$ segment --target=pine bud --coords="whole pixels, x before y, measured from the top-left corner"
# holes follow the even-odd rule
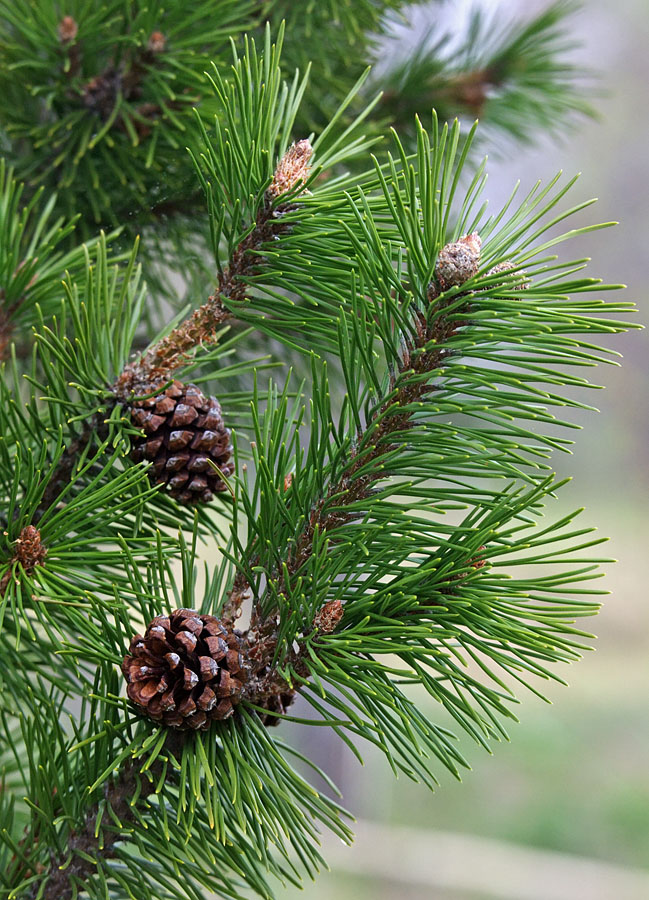
[[[274,199],[291,190],[297,185],[306,181],[310,172],[309,162],[313,153],[313,149],[308,139],[303,139],[291,145],[277,165],[272,182],[267,191],[270,198]]]
[[[147,48],[151,53],[156,54],[164,51],[166,44],[166,39],[164,34],[158,30],[151,33],[148,41]]]
[[[456,242],[445,245],[440,252],[435,268],[435,276],[443,290],[463,284],[477,273],[480,262],[481,237],[475,232],[461,238]]]
[[[35,526],[30,525],[23,528],[14,545],[13,557],[11,561],[18,564],[27,575],[31,574],[37,566],[42,565],[47,555],[47,547],[42,543],[40,532]],[[11,566],[0,579],[0,599],[3,598],[13,575],[13,566]]]
[[[72,16],[66,14],[59,24],[58,29],[59,40],[63,43],[68,43],[74,40],[78,33],[78,24]]]
[[[22,567],[27,573],[31,573],[35,567],[43,563],[47,555],[47,549],[41,540],[40,532],[34,525],[29,525],[22,529],[19,537],[16,542],[14,553],[14,558],[20,563]]]
[[[344,614],[344,610],[342,602],[338,599],[326,602],[314,618],[314,624],[318,631],[325,633],[330,633],[334,631]]]
[[[488,270],[487,275],[492,276],[512,272],[516,267],[514,263],[508,260],[505,260]],[[524,273],[520,271],[516,273],[523,279],[518,283],[510,280],[501,283],[505,287],[510,286],[513,288],[520,290],[525,290],[529,288],[530,282],[526,278]]]
[[[485,566],[486,562],[485,558],[481,555],[486,551],[486,545],[481,545],[478,549],[477,555],[469,559],[469,564],[475,569],[479,569]]]

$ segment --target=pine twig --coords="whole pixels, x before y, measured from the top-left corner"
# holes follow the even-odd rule
[[[174,371],[188,360],[190,354],[198,347],[213,342],[216,331],[233,315],[223,303],[224,298],[241,301],[245,296],[245,285],[240,279],[252,273],[260,258],[253,253],[260,248],[263,242],[271,239],[274,223],[269,222],[274,210],[268,203],[259,210],[254,229],[236,248],[227,267],[219,276],[217,289],[203,305],[199,307],[168,335],[151,347],[135,362],[127,365],[112,387],[118,399],[126,399],[135,393],[144,392],[167,381]]]
[[[271,183],[256,216],[254,226],[233,251],[226,268],[219,273],[217,288],[212,296],[168,335],[146,351],[135,363],[128,365],[115,383],[115,393],[120,398],[125,398],[140,389],[164,383],[179,366],[186,362],[190,353],[200,346],[213,341],[216,332],[232,315],[223,300],[239,302],[245,299],[247,289],[244,279],[252,275],[261,262],[259,252],[264,244],[285,231],[287,227],[281,220],[284,213],[295,208],[294,203],[276,203],[277,199],[308,177],[312,149],[308,140],[302,140],[291,146],[278,163]]]
[[[72,879],[77,879],[83,883],[96,871],[96,864],[92,860],[99,855],[105,859],[116,858],[116,844],[124,839],[124,829],[136,821],[135,809],[131,801],[140,782],[139,800],[145,800],[155,791],[157,782],[162,772],[162,762],[156,762],[151,769],[150,778],[140,774],[134,765],[126,766],[113,781],[107,784],[104,790],[104,798],[121,824],[119,829],[112,822],[110,829],[103,830],[101,847],[95,831],[99,806],[96,802],[86,815],[82,830],[71,835],[66,848],[65,859],[52,859],[47,873],[48,879],[40,900],[68,900],[75,895]],[[167,737],[167,746],[172,752],[181,748],[185,737],[182,733],[170,731]],[[30,900],[35,900],[41,881],[31,889]],[[69,858],[71,860],[67,866],[61,867]]]
[[[78,89],[69,89],[68,98],[79,100],[88,111],[97,114],[102,121],[109,121],[120,95],[127,101],[137,100],[142,94],[142,85],[149,67],[157,64],[166,47],[166,38],[161,31],[153,31],[146,46],[137,48],[134,54],[118,66],[111,60],[101,72],[91,78]],[[58,34],[63,52],[67,58],[65,76],[71,80],[79,76],[82,69],[82,51],[80,43],[77,39],[79,31],[78,23],[71,15],[65,15],[58,25]],[[163,110],[158,104],[144,103],[135,109],[141,118],[150,120],[161,117]],[[118,115],[113,127],[124,129],[122,118]],[[141,137],[146,127],[141,123]]]
[[[449,304],[441,296],[438,314],[429,322],[425,314],[415,311],[416,339],[405,341],[395,390],[379,407],[358,437],[358,450],[351,465],[339,480],[330,484],[325,495],[314,507],[305,528],[285,561],[285,567],[275,573],[274,583],[279,594],[285,590],[285,571],[290,578],[298,573],[312,554],[315,535],[324,533],[350,521],[352,515],[339,510],[369,497],[373,484],[383,476],[378,465],[361,475],[356,474],[395,449],[394,437],[412,426],[412,405],[437,388],[421,377],[437,369],[450,352],[446,345],[456,332],[462,320],[446,315],[444,311]],[[277,652],[276,614],[263,615],[258,601],[253,608],[251,624],[246,636],[249,657],[254,667],[253,674],[246,686],[244,694],[252,703],[294,688],[269,665]],[[462,284],[478,270],[481,239],[476,235],[467,235],[454,244],[449,244],[440,252],[433,280],[428,288],[428,303],[435,302],[446,288]],[[325,604],[317,614],[314,624],[323,634],[332,632],[342,616],[342,605],[333,601]],[[289,651],[288,666],[302,678],[308,677],[308,665],[303,646]],[[238,577],[226,605],[230,617],[249,587],[242,577]],[[455,312],[461,295],[455,294],[452,301]],[[334,497],[336,511],[329,508]]]
[[[33,515],[33,521],[37,523],[42,517],[45,512],[55,502],[66,486],[70,483],[77,459],[87,446],[95,433],[101,430],[104,416],[97,413],[85,424],[80,434],[64,451],[52,473],[44,490],[42,498]]]

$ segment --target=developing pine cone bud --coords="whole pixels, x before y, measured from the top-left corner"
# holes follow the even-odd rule
[[[47,555],[47,549],[41,540],[41,533],[34,525],[28,525],[22,529],[19,536],[14,544],[11,562],[17,562],[25,573],[30,575],[38,565],[42,565]],[[0,601],[4,596],[13,576],[13,564],[5,573],[0,580]]]
[[[66,14],[60,22],[58,28],[58,34],[59,38],[62,43],[68,43],[74,40],[78,33],[78,24],[72,16]]]
[[[128,697],[148,717],[169,727],[179,729],[207,730],[211,722],[230,718],[240,697],[246,677],[241,651],[241,638],[237,632],[227,630],[215,616],[200,614],[192,609],[179,609],[166,616],[157,616],[148,626],[144,636],[137,635],[132,638],[129,651],[122,664],[122,671],[126,679]]]
[[[480,261],[481,237],[475,232],[461,238],[456,242],[450,243],[444,246],[439,254],[435,268],[435,276],[443,291],[453,286],[459,286],[463,284],[477,273]]]
[[[166,39],[164,34],[159,31],[153,31],[148,39],[147,48],[153,55],[164,51],[166,44]]]
[[[469,564],[475,569],[480,569],[486,565],[486,560],[482,554],[486,551],[486,545],[481,545],[478,549],[476,556],[469,559]]]
[[[47,549],[42,542],[40,532],[34,525],[29,525],[23,528],[15,544],[14,557],[26,572],[31,573],[35,567],[43,563],[47,555]]]
[[[220,405],[215,397],[206,397],[197,386],[174,381],[165,391],[145,400],[135,402],[131,407],[131,417],[134,424],[145,433],[135,440],[131,456],[135,462],[151,461],[150,478],[154,483],[166,485],[172,497],[187,506],[210,502],[215,493],[227,490],[220,473],[227,477],[234,471],[230,433],[224,424]]]
[[[490,276],[512,272],[516,267],[514,263],[508,260],[505,260],[488,270],[487,275]],[[503,282],[504,287],[510,286],[513,288],[520,290],[525,290],[529,288],[529,280],[525,280],[525,274],[520,271],[516,273],[520,275],[522,280],[518,283],[511,281]]]
[[[344,610],[342,602],[338,599],[325,603],[316,615],[314,621],[315,626],[321,633],[330,633],[334,631],[344,614]]]
[[[270,198],[274,199],[291,190],[297,185],[306,181],[310,172],[309,162],[313,153],[313,149],[308,139],[303,139],[291,145],[277,165],[272,182],[267,191]]]

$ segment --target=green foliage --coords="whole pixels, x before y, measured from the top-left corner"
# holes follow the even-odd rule
[[[353,3],[335,0],[297,4],[288,0],[274,0],[269,6],[270,20],[275,29],[280,22],[284,22],[290,39],[284,53],[284,70],[289,73],[296,68],[304,72],[311,65],[316,75],[315,88],[309,89],[299,114],[299,125],[305,133],[321,130],[330,120],[351,87],[363,74],[368,65],[379,51],[382,36],[386,31],[392,16],[403,16],[404,3],[400,0],[357,0]]]
[[[128,223],[128,216],[159,203],[183,201],[188,187],[183,155],[188,117],[204,91],[203,71],[234,35],[253,24],[254,3],[229,0],[206,0],[193,6],[189,15],[185,4],[124,3],[113,0],[100,6],[77,1],[66,5],[64,14],[76,23],[72,39],[62,37],[62,14],[54,3],[4,2],[0,6],[2,33],[0,47],[3,126],[21,163],[21,174],[29,177],[31,183],[57,189],[67,214],[83,212],[82,226],[89,231],[95,223],[114,225]],[[163,35],[163,47],[151,49],[157,32]]]
[[[351,833],[324,777],[259,717],[261,695],[245,695],[234,717],[184,739],[146,718],[124,696],[118,668],[133,637],[158,615],[183,607],[226,617],[234,588],[245,584],[255,626],[274,638],[258,676],[298,689],[318,718],[286,717],[335,731],[360,756],[359,737],[381,748],[393,769],[433,787],[439,764],[457,775],[466,762],[451,733],[424,713],[417,702],[426,691],[478,745],[505,738],[517,681],[538,692],[538,679],[560,679],[554,665],[577,660],[587,638],[575,620],[596,612],[597,539],[572,516],[542,520],[561,485],[552,473],[552,453],[568,449],[569,410],[586,406],[572,391],[589,385],[577,370],[609,359],[598,339],[628,327],[615,318],[631,305],[601,296],[615,287],[584,275],[585,261],[559,261],[552,252],[559,242],[602,226],[585,225],[556,236],[554,227],[588,205],[564,209],[565,186],[557,179],[490,214],[484,201],[484,164],[475,165],[459,126],[414,124],[414,149],[394,136],[391,153],[379,146],[361,102],[362,75],[316,138],[310,176],[278,198],[266,193],[278,163],[309,112],[307,75],[283,83],[280,50],[266,31],[263,53],[248,38],[230,70],[217,63],[210,72],[214,126],[198,114],[192,139],[196,182],[205,193],[216,273],[236,280],[238,291],[217,298],[234,325],[184,355],[174,377],[214,383],[233,434],[236,469],[220,502],[193,512],[149,484],[146,465],[128,459],[135,428],[116,382],[140,351],[138,325],[149,303],[133,249],[120,264],[110,262],[105,237],[68,258],[41,254],[43,223],[21,253],[24,221],[12,184],[6,189],[7,259],[36,256],[47,273],[70,267],[62,288],[34,302],[35,346],[29,366],[12,357],[0,389],[0,489],[6,511],[0,548],[2,683],[0,897],[42,899],[85,891],[91,898],[137,898],[274,896],[277,884],[296,883],[322,866],[317,835],[326,827],[348,842]],[[436,267],[443,247],[472,231],[482,236],[482,253],[474,275],[446,288]],[[123,53],[142,47],[157,19],[156,7],[141,9]],[[306,376],[266,377],[266,370],[297,352]],[[18,552],[27,527],[36,527],[47,554],[37,559]],[[98,153],[116,154],[107,129],[76,165]],[[147,337],[172,340],[184,310]],[[36,34],[35,20],[26,14],[10,35]],[[266,347],[263,359],[250,346],[252,328]],[[261,213],[274,225],[254,242]],[[358,12],[378,17],[385,6],[367,3]],[[50,36],[59,19],[53,12],[39,34]],[[327,628],[322,619],[333,608],[341,615]]]
[[[442,119],[479,111],[462,85],[472,85],[475,72],[489,72],[489,99],[479,110],[494,127],[524,139],[536,126],[559,133],[570,113],[587,109],[578,86],[579,73],[565,61],[567,49],[560,36],[570,7],[558,3],[524,27],[512,22],[504,27],[476,19],[462,49],[449,61],[443,41],[406,53],[395,41],[385,44],[385,37],[404,5],[402,0],[363,0],[301,4],[273,0],[263,3],[203,0],[188,10],[184,3],[123,3],[113,0],[98,6],[74,0],[63,7],[51,1],[1,0],[0,5],[0,129],[5,153],[32,191],[41,185],[64,219],[81,214],[78,227],[83,238],[93,237],[98,227],[125,229],[127,246],[145,229],[144,258],[150,288],[157,300],[177,301],[164,260],[177,268],[192,259],[188,289],[209,290],[210,273],[201,256],[208,238],[203,206],[185,146],[197,151],[193,109],[208,130],[219,109],[204,73],[216,64],[221,73],[229,55],[228,42],[245,30],[258,32],[267,18],[277,34],[284,22],[291,37],[282,60],[284,75],[313,66],[315,74],[298,112],[294,128],[303,135],[324,129],[338,109],[350,121],[383,88],[383,100],[373,110],[370,131],[377,138],[393,123],[404,133],[411,129],[414,113],[436,107]],[[361,90],[358,84],[369,64],[378,59],[378,76]],[[158,302],[147,316],[149,330],[158,326],[164,307]],[[356,83],[355,99],[344,114],[338,107]]]
[[[489,15],[478,8],[473,12],[464,35],[446,30],[440,34],[440,27],[433,24],[411,53],[378,76],[385,92],[382,108],[398,126],[403,135],[411,134],[414,116],[433,105],[441,121],[450,120],[457,115],[486,122],[486,132],[495,142],[498,131],[518,141],[529,142],[537,127],[556,137],[564,134],[575,115],[593,115],[593,110],[584,93],[587,73],[568,61],[572,45],[566,38],[566,18],[575,11],[575,4],[560,0],[522,24],[503,18],[504,5]]]
[[[79,274],[85,267],[84,249],[78,246],[66,250],[67,239],[74,235],[79,216],[66,221],[61,217],[55,218],[56,194],[43,203],[43,188],[37,191],[23,204],[24,185],[16,182],[13,173],[4,160],[0,161],[0,360],[6,356],[8,336],[15,331],[19,342],[27,338],[30,327],[35,324],[40,315],[52,316],[62,295],[61,281],[66,271]]]

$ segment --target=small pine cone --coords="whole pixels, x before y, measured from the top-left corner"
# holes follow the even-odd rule
[[[512,273],[516,268],[515,264],[509,260],[505,260],[488,270],[487,275],[492,276],[501,274]],[[529,288],[530,282],[526,278],[524,272],[516,272],[521,278],[520,283],[515,283],[513,279],[502,282],[502,286],[507,287],[514,288],[518,290],[525,290]]]
[[[481,237],[475,232],[461,238],[456,242],[450,243],[444,246],[439,254],[435,268],[435,276],[443,291],[453,286],[459,286],[463,284],[477,273],[480,261]]]
[[[303,139],[291,145],[277,165],[272,182],[268,188],[267,193],[270,199],[274,199],[291,190],[298,184],[307,180],[310,173],[309,163],[313,153],[313,149],[308,139]]]
[[[228,631],[216,617],[202,614],[190,609],[179,609],[166,616],[156,616],[147,628],[144,637],[136,634],[131,641],[129,651],[122,664],[122,671],[128,683],[127,695],[148,717],[169,727],[179,729],[206,730],[213,721],[230,718],[239,699],[247,676],[241,652],[241,636],[235,631]]]
[[[62,43],[69,43],[75,39],[78,33],[78,25],[75,19],[69,15],[65,15],[58,25],[58,34],[59,38]]]
[[[215,493],[226,490],[226,485],[212,463],[227,477],[234,471],[230,433],[223,423],[221,407],[215,397],[207,397],[194,385],[186,385],[175,380],[165,391],[148,399],[132,403],[131,417],[134,424],[144,432],[143,436],[135,440],[131,455],[133,461],[151,460],[150,478],[154,483],[167,485],[170,495],[186,506],[209,502]]]

